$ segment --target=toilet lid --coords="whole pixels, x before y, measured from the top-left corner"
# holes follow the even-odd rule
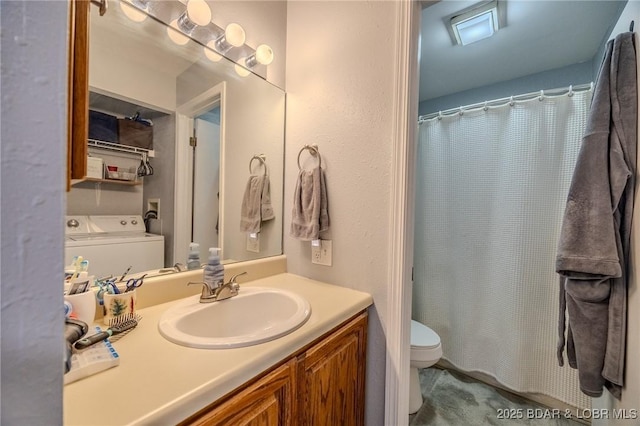
[[[412,320],[411,323],[411,347],[430,348],[437,347],[441,343],[440,338],[433,330],[419,322]]]

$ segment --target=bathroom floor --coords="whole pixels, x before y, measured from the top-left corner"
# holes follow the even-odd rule
[[[418,412],[410,416],[410,426],[434,425],[438,426],[453,425],[457,426],[506,425],[531,425],[540,426],[563,425],[584,425],[574,420],[565,418],[565,410],[552,410],[516,395],[491,386],[454,371],[432,367],[420,370],[420,381],[424,402]]]

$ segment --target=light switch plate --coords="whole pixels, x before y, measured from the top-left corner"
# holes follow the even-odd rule
[[[327,266],[332,266],[332,240],[319,240],[320,244],[316,246],[312,244],[311,251],[312,259],[312,263]]]
[[[250,252],[257,253],[259,253],[260,249],[259,240],[259,234],[252,234],[248,233],[246,239],[247,237],[246,244],[246,250]]]

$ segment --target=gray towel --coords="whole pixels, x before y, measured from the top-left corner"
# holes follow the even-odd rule
[[[319,239],[320,233],[329,230],[328,200],[325,176],[324,172],[320,166],[310,171],[302,170],[299,174],[295,190],[294,197],[290,235],[295,238],[306,241]]]
[[[586,129],[569,193],[563,220],[556,261],[556,271],[561,275],[558,359],[562,366],[565,341],[565,303],[569,318],[566,337],[567,355],[570,366],[578,369],[581,391],[592,397],[601,396],[603,385],[619,400],[623,382],[626,330],[627,278],[636,167],[637,133],[637,102],[636,57],[632,33],[623,33],[608,43],[596,86]]]
[[[270,185],[268,175],[259,175],[261,176],[251,175],[248,180],[242,202],[241,210],[240,231],[250,233],[257,233],[261,231],[261,222],[270,220],[275,217],[270,198]]]
[[[263,187],[261,195],[261,220],[262,222],[274,219],[275,215],[271,202],[270,191],[270,181],[268,177],[269,176],[265,176]]]

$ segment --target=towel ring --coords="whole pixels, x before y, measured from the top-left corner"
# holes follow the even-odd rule
[[[251,159],[249,165],[249,171],[251,175],[252,173],[252,164],[254,160],[258,160],[264,168],[264,176],[267,176],[267,172],[266,157],[263,153],[258,155],[254,155]]]
[[[299,151],[297,159],[299,170],[303,170],[300,164],[300,157],[302,153],[304,150],[308,150],[312,156],[316,157],[317,156],[319,164],[319,167],[322,167],[322,163],[321,156],[318,149],[318,146],[314,144],[315,145],[306,145]]]

